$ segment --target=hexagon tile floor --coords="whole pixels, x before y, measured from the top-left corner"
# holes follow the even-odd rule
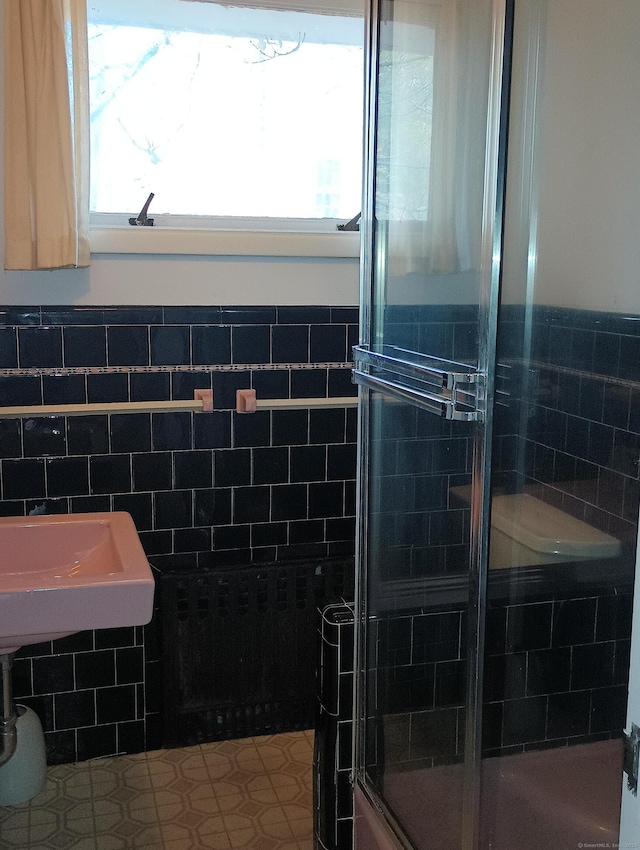
[[[48,768],[45,791],[28,803],[13,807],[0,807],[0,849],[5,850],[150,850],[187,850],[241,848],[248,850],[312,850],[312,767],[313,733],[309,731],[205,744],[182,749],[164,750]]]

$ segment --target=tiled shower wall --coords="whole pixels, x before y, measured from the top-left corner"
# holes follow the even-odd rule
[[[506,471],[513,469],[519,450],[525,454],[525,483],[537,485],[538,495],[546,501],[633,546],[635,540],[640,492],[640,317],[635,316],[537,306],[532,313],[531,367],[515,379],[513,406],[508,414],[499,416],[500,435],[495,442],[500,468]],[[522,308],[505,308],[498,356],[507,361],[514,357],[521,357],[524,320]],[[514,436],[519,412],[527,423],[525,436]]]
[[[561,593],[523,605],[516,621],[511,607],[491,606],[488,648],[484,746],[490,751],[512,746],[535,746],[535,742],[565,736],[575,742],[587,735],[620,735],[625,719],[632,606],[631,595],[639,505],[640,411],[640,316],[537,306],[528,318],[531,330],[530,362],[521,362],[525,332],[525,312],[519,307],[503,307],[498,358],[510,365],[513,374],[509,407],[498,408],[494,458],[507,486],[525,487],[540,498],[622,541],[622,554],[615,570],[602,566],[599,584],[579,586],[571,575]],[[517,434],[518,423],[526,422],[525,434]]]
[[[491,600],[488,611],[483,699],[482,750],[484,757],[619,738],[625,723],[632,607],[632,593],[626,588],[586,587],[577,597],[573,588],[563,593],[539,593],[529,601],[510,605],[503,597]],[[439,613],[418,612],[404,616],[388,615],[371,624],[377,649],[377,678],[376,699],[379,723],[369,740],[370,768],[375,771],[374,759],[379,759],[381,771],[429,767],[461,761],[464,757],[466,656],[467,643],[465,611],[453,609]],[[339,717],[344,722],[350,714]]]
[[[371,452],[378,459],[377,474],[371,476],[370,523],[379,539],[393,541],[393,545],[383,550],[381,563],[375,563],[374,571],[385,580],[397,580],[455,573],[464,570],[468,559],[468,537],[469,509],[461,501],[454,509],[450,505],[450,488],[469,484],[471,479],[474,427],[468,423],[447,421],[418,408],[405,405],[387,405],[383,416],[372,415]],[[385,341],[397,346],[429,354],[438,358],[474,364],[477,360],[479,326],[477,304],[453,305],[394,305],[386,307],[384,315]],[[375,551],[370,556],[374,561],[378,555]]]
[[[194,388],[213,388],[214,414],[167,413],[0,419],[0,515],[119,510],[131,512],[151,564],[161,571],[352,554],[354,536],[356,411],[352,409],[261,411],[252,415],[235,414],[235,389],[254,387],[259,398],[316,397],[356,395],[350,376],[350,348],[357,340],[357,309],[324,307],[106,307],[8,307],[0,313],[0,397],[3,406],[19,405],[192,399]],[[154,622],[150,627],[89,632],[22,650],[15,662],[16,697],[38,711],[45,727],[50,762],[61,762],[158,746],[162,741],[159,703],[161,664]]]

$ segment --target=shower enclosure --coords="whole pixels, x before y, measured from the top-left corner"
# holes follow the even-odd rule
[[[543,848],[554,850],[618,841],[640,472],[640,252],[634,228],[640,219],[640,114],[633,94],[640,80],[636,43],[640,28],[640,5],[634,0],[440,0],[374,0],[369,17],[367,158],[363,236],[361,345],[356,348],[354,378],[361,385],[355,771],[355,850],[392,844],[425,850]]]

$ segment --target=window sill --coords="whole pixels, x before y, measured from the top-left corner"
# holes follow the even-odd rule
[[[103,227],[90,229],[91,254],[130,254],[291,257],[326,258],[358,258],[360,251],[360,232],[293,232],[213,230],[156,227]]]

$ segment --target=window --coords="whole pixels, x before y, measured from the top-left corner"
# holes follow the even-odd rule
[[[88,0],[91,95],[91,210],[121,224],[139,211],[151,191],[155,195],[148,216],[172,216],[166,220],[180,225],[183,216],[207,217],[206,226],[222,227],[257,219],[269,230],[276,220],[297,220],[349,219],[360,209],[362,140],[363,20],[352,11],[340,9],[340,14],[320,14],[315,10],[228,7],[201,0]]]

